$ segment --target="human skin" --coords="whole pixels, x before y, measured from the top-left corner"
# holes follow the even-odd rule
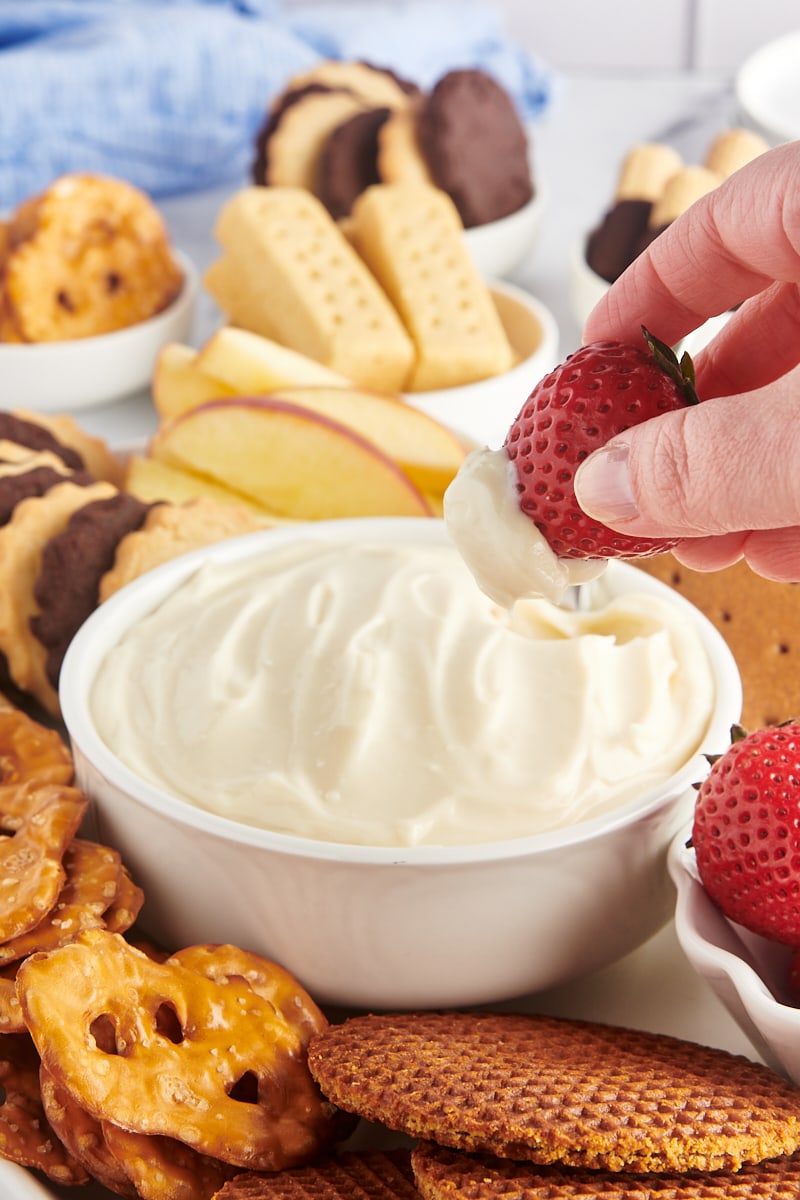
[[[696,356],[697,386],[702,403],[655,418],[618,436],[588,458],[576,474],[575,487],[579,503],[589,513],[624,533],[681,538],[674,555],[687,566],[701,570],[717,570],[743,558],[762,576],[782,581],[800,580],[800,141],[764,153],[692,206],[659,237],[612,286],[587,319],[584,342],[607,339],[640,342],[642,325],[671,345],[712,316],[736,308],[719,334]]]

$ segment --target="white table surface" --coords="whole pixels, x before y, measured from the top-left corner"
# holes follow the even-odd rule
[[[618,168],[627,150],[640,141],[667,140],[689,161],[699,162],[714,135],[736,120],[730,81],[713,76],[655,75],[621,79],[598,76],[561,78],[551,112],[532,128],[533,166],[548,198],[542,234],[527,263],[512,277],[550,306],[560,325],[562,356],[579,344],[580,331],[570,311],[568,289],[568,260],[573,245],[597,220],[612,196]],[[639,950],[617,964],[574,983],[512,1005],[546,1013],[626,1024],[679,1036],[757,1058],[753,1046],[685,960],[671,923]],[[216,214],[232,188],[160,202],[177,246],[191,256],[201,271],[217,253],[211,232]],[[76,414],[83,426],[120,447],[144,441],[157,424],[149,396],[144,394]],[[201,295],[192,340],[198,345],[216,325],[218,315],[210,299]],[[106,1195],[91,1188],[84,1196]]]

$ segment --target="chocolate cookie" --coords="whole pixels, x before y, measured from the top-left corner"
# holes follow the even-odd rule
[[[512,100],[503,87],[484,71],[470,68],[450,71],[437,82],[421,106],[417,124],[418,142],[434,182],[453,198],[465,228],[489,223],[515,212],[531,199],[533,191],[526,133]]]
[[[318,196],[335,220],[348,216],[357,197],[371,185],[380,182],[378,168],[378,148],[380,131],[392,111],[387,107],[379,107],[358,113],[335,128],[325,141],[318,160]]]

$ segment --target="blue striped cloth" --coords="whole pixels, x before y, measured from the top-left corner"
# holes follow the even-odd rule
[[[323,58],[360,59],[391,68],[426,87],[452,66],[479,66],[493,73],[512,94],[525,118],[537,117],[549,101],[551,73],[506,37],[495,10],[474,0],[353,0],[349,3],[280,3],[276,0],[4,0],[0,5],[0,208],[10,208],[66,170],[87,170],[125,177],[158,198],[247,179],[256,135],[271,97],[293,76]]]

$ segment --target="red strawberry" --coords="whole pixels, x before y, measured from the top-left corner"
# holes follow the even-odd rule
[[[685,354],[679,363],[674,353],[642,328],[648,348],[612,342],[591,343],[576,351],[534,388],[506,437],[505,449],[516,469],[520,508],[532,519],[558,557],[577,558],[644,557],[667,550],[677,541],[619,534],[586,515],[577,504],[573,484],[575,470],[588,455],[617,434],[652,417],[697,402],[691,358]]]
[[[698,871],[705,890],[727,917],[755,933],[792,946],[800,946],[800,722],[760,729],[746,735],[739,730],[731,747],[715,761],[697,796],[692,836]]]

